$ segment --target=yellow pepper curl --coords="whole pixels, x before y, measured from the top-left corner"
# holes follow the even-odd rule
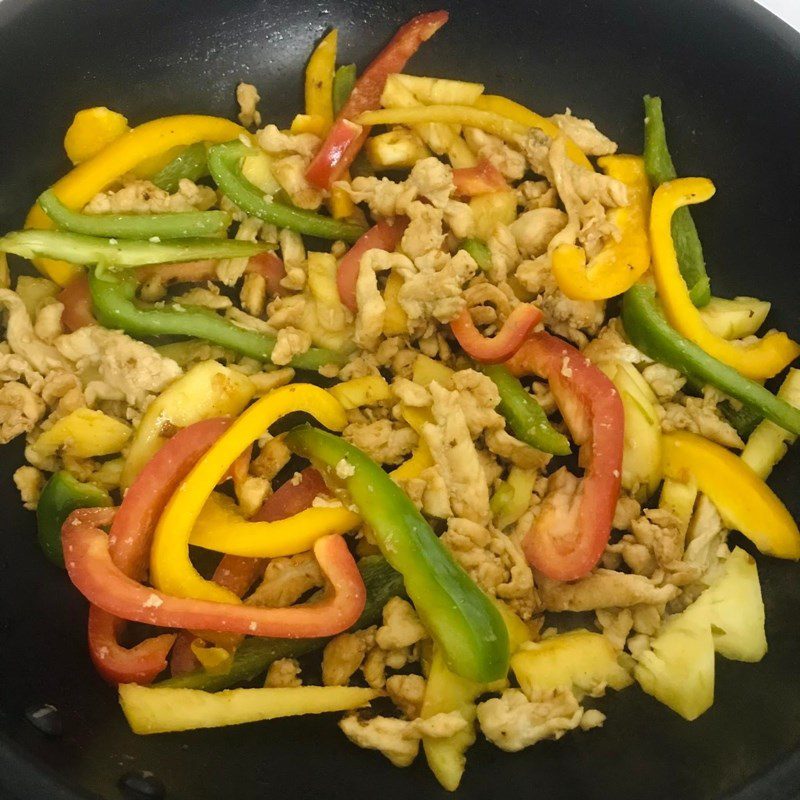
[[[212,550],[243,557],[272,558],[291,555],[310,550],[316,540],[324,535],[345,533],[360,525],[360,516],[343,507],[314,507],[306,509],[291,517],[271,522],[246,520],[237,510],[233,501],[223,495],[213,493],[206,502],[191,532],[190,544]]]
[[[724,448],[698,435],[685,432],[675,432],[662,436],[662,467],[665,478],[685,483],[695,482],[699,491],[705,493],[716,507],[726,525],[744,534],[765,554],[795,560],[800,559],[800,532],[790,513],[775,494],[743,460]]]
[[[650,250],[647,232],[647,224],[650,202],[650,189],[642,158],[637,156],[619,155],[601,158],[598,163],[607,175],[624,183],[628,189],[629,205],[611,211],[608,218],[619,230],[620,240],[611,239],[587,266],[585,250],[575,245],[563,245],[555,249],[552,258],[553,275],[564,294],[572,300],[603,300],[625,293],[650,267]]]
[[[92,157],[80,164],[53,185],[56,197],[71,210],[79,210],[108,185],[146,160],[179,146],[186,146],[202,141],[219,143],[235,139],[245,131],[241,126],[223,118],[199,115],[180,115],[153,120],[136,127],[113,141]],[[76,265],[52,259],[36,259],[34,263],[40,271],[62,286],[70,282],[81,270]],[[38,205],[33,205],[25,221],[25,228],[48,229],[53,227],[52,222]]]
[[[203,578],[194,568],[189,559],[188,546],[193,529],[209,496],[235,459],[253,442],[265,433],[274,422],[292,412],[303,411],[310,414],[331,430],[343,430],[347,421],[343,407],[330,393],[316,386],[301,383],[281,387],[266,395],[247,409],[213,445],[178,487],[164,510],[155,532],[151,554],[151,576],[154,586],[169,595],[197,598],[225,603],[240,603],[240,599],[233,592]]]
[[[337,49],[338,33],[337,29],[333,29],[321,40],[313,52],[308,62],[305,74],[305,108],[307,116],[320,120],[321,128],[319,135],[324,136],[332,125],[334,117],[333,102],[333,86]]]
[[[750,379],[760,381],[776,375],[800,355],[800,347],[784,333],[770,333],[754,344],[738,345],[713,334],[706,326],[699,312],[692,303],[687,287],[681,275],[671,231],[671,221],[676,210],[686,205],[704,202],[714,195],[715,189],[712,181],[702,178],[685,178],[662,184],[656,191],[653,198],[650,221],[650,238],[653,261],[653,269],[658,295],[669,323],[677,330],[712,356],[734,368]]]

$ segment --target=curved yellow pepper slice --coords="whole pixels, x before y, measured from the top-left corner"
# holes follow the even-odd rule
[[[118,112],[111,110],[104,106],[80,109],[75,115],[64,137],[64,148],[67,156],[74,165],[81,163],[94,156],[111,143],[130,130],[127,118]]]
[[[473,103],[476,108],[494,113],[514,121],[529,128],[533,127],[538,128],[551,138],[556,138],[561,135],[565,135],[555,123],[520,104],[503,96],[487,95],[482,95]],[[588,158],[572,139],[566,136],[567,142],[566,148],[568,157],[575,163],[587,169],[595,171]]]
[[[156,527],[151,553],[151,578],[155,587],[167,594],[226,603],[240,603],[240,599],[233,592],[203,578],[194,568],[189,559],[188,546],[193,528],[207,499],[235,459],[253,442],[263,435],[274,422],[292,412],[303,411],[310,414],[330,430],[342,430],[347,422],[344,410],[335,398],[322,388],[303,383],[284,386],[274,390],[249,407],[213,445],[182,482],[169,501]]]
[[[319,135],[324,136],[334,121],[333,98],[333,84],[337,51],[338,33],[337,29],[333,29],[321,40],[313,52],[308,62],[305,73],[305,108],[307,116],[321,120],[321,131]]]
[[[556,248],[552,256],[552,270],[559,287],[566,296],[574,300],[603,300],[625,293],[650,267],[650,248],[648,240],[647,226],[650,204],[650,188],[642,157],[628,155],[605,156],[598,161],[605,174],[624,183],[628,189],[629,204],[611,211],[608,217],[620,232],[619,242],[611,238],[587,266],[585,249],[575,245],[563,245]]]
[[[241,126],[223,118],[201,115],[178,115],[154,120],[142,124],[119,137],[88,160],[80,164],[54,184],[52,188],[59,200],[71,210],[79,210],[97,194],[122,175],[132,170],[143,161],[177,146],[186,146],[202,141],[223,142],[235,139],[245,131]],[[65,285],[80,272],[80,268],[67,262],[50,259],[36,259],[34,263],[38,269],[60,285]],[[49,229],[53,227],[51,220],[37,204],[32,207],[25,221],[25,228]]]
[[[726,525],[744,534],[765,554],[788,559],[800,560],[800,532],[793,518],[781,501],[767,485],[743,460],[723,447],[695,434],[684,432],[673,432],[662,436],[662,467],[665,478],[687,483],[694,481],[699,491],[705,493],[716,507]]]
[[[272,522],[247,520],[237,511],[234,502],[223,495],[213,492],[206,502],[191,532],[190,544],[219,552],[245,557],[270,558],[292,555],[310,550],[317,539],[327,534],[343,534],[357,527],[361,520],[359,515],[343,507],[311,507],[289,518]]]
[[[750,379],[760,381],[774,376],[800,355],[800,347],[784,333],[771,332],[754,344],[738,345],[713,334],[705,325],[699,311],[693,305],[686,285],[681,275],[671,231],[671,221],[676,210],[686,205],[704,202],[714,195],[715,189],[711,181],[704,178],[684,178],[662,184],[654,193],[650,218],[650,242],[652,250],[653,269],[658,295],[669,323],[677,330],[712,356],[734,368]]]

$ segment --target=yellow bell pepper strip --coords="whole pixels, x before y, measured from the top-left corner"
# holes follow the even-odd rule
[[[312,507],[286,519],[271,521],[248,521],[237,511],[234,502],[222,494],[212,493],[203,507],[191,532],[190,544],[219,552],[238,556],[256,558],[273,558],[292,555],[310,550],[316,540],[325,535],[345,533],[360,525],[360,516],[343,507]]]
[[[490,95],[484,95],[475,100],[474,107],[500,115],[528,128],[538,128],[551,138],[565,135],[552,121],[505,97]],[[567,156],[575,163],[594,172],[593,165],[573,140],[567,137]]]
[[[145,465],[168,440],[167,434],[177,429],[184,428],[201,420],[224,416],[235,416],[242,412],[255,393],[255,388],[251,380],[239,371],[227,368],[215,361],[205,361],[195,365],[161,392],[149,406],[138,424],[128,450],[121,478],[121,486],[127,489]]]
[[[292,451],[311,460],[331,487],[337,487],[348,495],[357,506],[365,523],[369,525],[384,556],[390,564],[402,574],[408,594],[427,630],[442,648],[449,668],[466,678],[486,683],[505,676],[508,666],[508,634],[501,616],[489,599],[457,564],[411,501],[374,461],[344,439],[304,424],[286,434],[285,442]],[[351,467],[352,474],[343,478],[337,468],[344,458]]]
[[[603,300],[622,294],[646,272],[650,265],[650,249],[648,240],[647,223],[650,205],[650,190],[642,158],[637,156],[618,155],[602,157],[598,162],[605,174],[622,182],[627,186],[629,205],[609,211],[609,220],[619,231],[621,239],[610,238],[599,253],[587,264],[585,249],[575,245],[560,245],[552,253],[552,271],[560,289],[572,300]]]
[[[126,684],[119,687],[120,704],[133,733],[142,735],[221,727],[278,718],[356,709],[364,706],[380,695],[379,691],[367,688],[339,686],[305,686],[286,688],[243,688],[211,693],[196,689],[145,687],[134,684]]]
[[[685,178],[662,184],[656,191],[653,198],[650,222],[650,236],[653,260],[653,269],[657,290],[668,321],[680,333],[703,349],[706,353],[732,367],[743,375],[756,381],[764,380],[777,374],[800,355],[800,346],[783,333],[770,333],[754,344],[738,345],[721,338],[709,331],[691,300],[687,286],[680,272],[671,229],[672,216],[678,208],[708,200],[715,192],[713,182],[700,178]]]
[[[396,271],[392,269],[386,282],[383,295],[384,302],[386,307],[384,317],[383,332],[386,337],[398,336],[407,334],[409,329],[408,322],[408,316],[399,301],[399,293],[404,283],[403,277]]]
[[[130,130],[127,119],[121,114],[101,106],[79,110],[75,115],[65,135],[64,142],[64,148],[67,156],[72,163],[76,165],[90,159],[111,143]]]
[[[334,117],[333,102],[333,87],[337,49],[338,31],[334,27],[319,43],[310,57],[305,73],[305,109],[307,115],[320,118],[322,122],[321,137],[326,134],[333,122]]]
[[[200,141],[224,142],[246,133],[242,127],[226,119],[201,115],[180,115],[153,120],[143,124],[124,134],[55,183],[52,188],[57,198],[70,210],[79,210],[97,194],[115,180],[131,170],[144,160],[178,146],[187,146]],[[60,285],[65,286],[80,270],[68,262],[45,258],[34,261],[38,269]],[[25,228],[49,229],[52,224],[42,209],[36,204],[26,217]]]
[[[507,142],[516,144],[527,135],[529,127],[499,114],[474,107],[448,104],[385,109],[364,112],[355,119],[356,124],[364,126],[385,125],[417,125],[425,123],[441,123],[474,127],[495,135]]]
[[[389,473],[390,477],[397,482],[409,480],[420,477],[421,473],[426,469],[434,465],[434,461],[427,444],[424,440],[420,440],[418,445],[413,451],[411,457],[404,462],[398,467]]]
[[[706,306],[711,299],[710,282],[706,270],[702,246],[694,221],[688,208],[680,208],[672,218],[672,232],[681,273],[689,288],[692,301],[698,308]],[[667,143],[661,101],[659,97],[644,96],[644,140],[643,155],[645,166],[651,185],[655,188],[678,177]]]
[[[698,435],[685,432],[675,432],[662,436],[663,470],[665,477],[680,481],[695,480],[699,491],[705,493],[716,507],[726,525],[744,534],[765,554],[788,559],[800,560],[800,532],[794,520],[782,502],[744,461],[726,449]]]
[[[347,422],[344,410],[335,398],[319,387],[302,383],[281,387],[264,396],[243,413],[213,445],[180,485],[166,507],[156,528],[151,554],[151,577],[155,586],[166,593],[180,597],[194,597],[218,602],[237,603],[242,602],[235,594],[200,576],[189,560],[188,545],[192,530],[207,499],[230,465],[249,445],[265,433],[271,424],[290,413],[304,410],[332,430],[342,430]]]
[[[323,137],[326,131],[326,120],[317,115],[297,114],[293,119],[289,129],[292,134],[312,133],[316,136]]]

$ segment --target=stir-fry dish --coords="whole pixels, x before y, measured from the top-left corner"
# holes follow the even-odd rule
[[[659,97],[645,97],[643,154],[625,154],[589,121],[569,112],[545,117],[476,83],[407,74],[406,63],[448,20],[435,11],[408,21],[364,71],[337,65],[337,30],[320,40],[305,73],[305,107],[285,130],[268,121],[255,86],[238,84],[239,122],[203,115],[172,116],[137,125],[104,106],[78,111],[64,139],[74,169],[41,194],[21,230],[0,237],[0,251],[34,262],[14,280],[4,271],[5,340],[0,346],[0,435],[4,443],[24,434],[26,462],[13,476],[26,508],[36,511],[40,547],[88,600],[88,652],[100,675],[115,686],[132,731],[149,734],[341,711],[339,727],[352,742],[407,767],[420,751],[445,789],[457,788],[478,732],[506,752],[602,726],[615,701],[598,699],[635,684],[688,721],[700,716],[714,701],[715,655],[755,663],[766,653],[764,608],[753,549],[774,558],[800,559],[799,527],[765,480],[800,432],[800,372],[793,370],[767,387],[800,353],[798,344],[776,330],[758,336],[771,305],[762,299],[714,297],[690,206],[712,198],[710,179],[676,177]],[[730,530],[749,538],[747,549],[728,543]]]

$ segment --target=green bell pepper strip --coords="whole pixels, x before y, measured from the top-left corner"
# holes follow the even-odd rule
[[[185,179],[196,181],[209,174],[207,160],[206,145],[202,142],[198,142],[183,149],[178,155],[151,178],[152,183],[162,189],[171,193],[177,191],[181,180]]]
[[[351,94],[355,84],[357,75],[356,64],[341,65],[336,71],[334,77],[332,90],[333,106],[334,115],[338,115],[340,110],[344,106]]]
[[[276,639],[251,637],[245,640],[235,652],[229,671],[224,674],[213,675],[201,669],[159,682],[156,686],[160,687],[200,689],[213,692],[223,690],[236,685],[249,683],[265,672],[273,661],[278,659],[292,657],[296,658],[321,649],[329,642],[330,638],[298,639]],[[360,618],[349,630],[353,631],[380,623],[384,606],[392,597],[404,594],[403,580],[401,575],[389,566],[388,562],[381,556],[369,556],[360,560],[358,564],[367,592],[366,606]]]
[[[137,301],[135,296],[137,283],[131,278],[107,272],[101,276],[97,270],[89,270],[88,280],[95,317],[103,327],[122,330],[137,338],[143,338],[173,335],[200,338],[259,361],[269,362],[276,343],[275,336],[244,329],[227,320],[211,310],[199,307],[187,307],[176,304],[147,305]],[[348,354],[321,348],[313,348],[292,358],[291,365],[300,369],[316,370],[327,364],[344,364]]]
[[[706,270],[702,247],[696,227],[688,208],[682,207],[674,215],[672,221],[672,233],[681,273],[690,291],[690,296],[695,306],[700,307],[707,305],[711,298],[710,282]],[[647,95],[644,99],[645,116],[644,123],[644,155],[645,169],[651,184],[655,188],[678,177],[668,148],[661,99]]]
[[[407,593],[425,626],[442,650],[449,669],[464,677],[484,684],[503,677],[507,674],[509,655],[508,632],[500,614],[492,602],[458,565],[408,497],[376,463],[343,438],[306,424],[289,431],[284,442],[294,452],[308,459],[321,471],[329,487],[341,487],[357,506],[364,521],[370,528],[384,557],[403,577]],[[343,480],[337,476],[337,465],[345,459],[354,473]]]
[[[627,335],[635,347],[657,361],[678,370],[690,379],[702,385],[710,384],[790,432],[800,435],[800,410],[774,395],[761,385],[743,376],[734,369],[711,356],[670,327],[657,305],[654,288],[638,283],[624,294],[622,309],[622,322]]]
[[[739,408],[734,408],[730,401],[725,400],[720,403],[718,407],[729,423],[737,432],[742,439],[746,440],[759,424],[763,421],[764,415],[758,410],[744,405]]]
[[[483,272],[487,272],[491,269],[492,263],[491,253],[486,243],[478,239],[466,239],[461,242],[458,249],[466,251],[475,261],[478,266]]]
[[[193,261],[197,260],[248,257],[274,249],[271,244],[226,239],[206,238],[156,242],[97,237],[63,231],[27,229],[22,231],[11,232],[0,238],[0,252],[11,253],[27,259],[42,257],[57,259],[80,265],[98,264],[120,268],[129,268],[155,264]]]
[[[39,544],[49,560],[59,566],[64,567],[64,561],[61,536],[61,530],[65,520],[76,509],[112,505],[112,499],[106,491],[92,484],[80,482],[67,471],[59,471],[52,475],[43,488],[37,507],[37,535]]]
[[[276,226],[319,238],[354,242],[365,231],[362,226],[342,221],[280,203],[268,197],[242,175],[240,165],[242,160],[250,151],[246,145],[237,140],[232,142],[211,146],[208,151],[208,163],[213,178],[224,195],[247,214],[261,219]]]
[[[498,389],[501,401],[498,410],[505,417],[515,436],[522,441],[540,450],[557,455],[568,455],[571,451],[569,440],[552,426],[540,404],[525,389],[519,380],[503,366],[499,365],[481,365],[480,370],[494,382]]]
[[[136,239],[147,240],[154,236],[165,240],[213,237],[224,237],[232,220],[231,215],[223,211],[206,211],[148,214],[105,214],[91,215],[72,211],[61,203],[50,188],[37,198],[39,204],[58,229],[74,233],[106,238]]]

